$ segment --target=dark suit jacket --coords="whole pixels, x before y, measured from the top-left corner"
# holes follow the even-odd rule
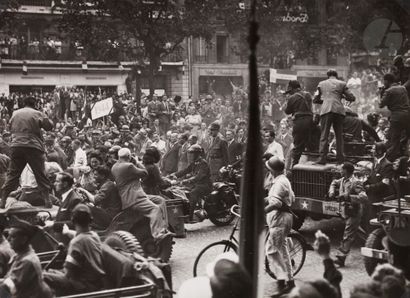
[[[107,180],[97,191],[94,198],[96,207],[97,206],[103,209],[113,217],[122,210],[121,198],[118,191],[116,184],[111,180]]]
[[[229,164],[232,164],[242,158],[243,149],[242,144],[239,143],[234,140],[233,142],[229,143],[228,144],[228,148]]]
[[[56,222],[69,222],[71,221],[71,217],[72,211],[77,204],[82,203],[83,199],[78,193],[76,190],[72,189],[64,201],[62,201],[55,219]]]
[[[174,173],[178,170],[179,154],[180,149],[181,145],[177,141],[164,155],[162,161],[162,170],[165,174],[169,174]]]
[[[228,163],[229,158],[228,149],[228,145],[226,141],[217,136],[213,141],[211,137],[211,144],[208,151],[207,156],[207,162],[209,163],[213,160],[221,160],[221,166],[226,166]]]

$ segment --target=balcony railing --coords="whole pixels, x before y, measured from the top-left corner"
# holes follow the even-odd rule
[[[51,7],[54,1],[50,0],[20,0],[18,1],[19,5],[26,6],[36,6]]]
[[[135,57],[131,57],[127,52],[117,49],[99,49],[87,50],[82,47],[78,47],[67,45],[50,47],[46,44],[41,43],[37,45],[33,43],[26,45],[15,45],[5,44],[0,42],[0,58],[18,60],[37,60],[66,61],[80,61],[84,60],[93,61],[135,61]],[[161,62],[178,62],[183,61],[183,52],[178,51],[161,58]]]

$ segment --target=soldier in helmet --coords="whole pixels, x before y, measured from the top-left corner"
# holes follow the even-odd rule
[[[212,189],[212,185],[210,177],[210,171],[209,167],[207,163],[203,158],[203,150],[201,146],[197,144],[193,144],[188,150],[188,166],[184,169],[172,175],[177,178],[183,178],[182,183],[187,185],[191,188],[190,199],[191,203],[190,214],[190,221],[192,221],[194,212],[196,206],[200,201],[202,197],[209,195]]]
[[[269,236],[265,247],[267,259],[271,269],[275,274],[277,278],[277,286],[278,292],[273,297],[280,297],[284,294],[289,292],[295,285],[293,278],[291,262],[286,238],[291,230],[293,222],[293,216],[291,212],[290,207],[294,201],[295,196],[289,180],[284,174],[284,170],[285,166],[284,161],[276,156],[272,156],[265,164],[273,177],[268,195],[265,199],[265,207],[266,219],[269,229]]]

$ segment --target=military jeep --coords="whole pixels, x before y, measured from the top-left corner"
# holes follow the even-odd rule
[[[329,200],[328,193],[331,182],[335,179],[340,179],[341,165],[337,165],[335,160],[332,162],[332,155],[329,156],[330,162],[324,165],[314,163],[320,156],[316,153],[307,153],[305,152],[301,159],[301,162],[292,168],[291,177],[291,182],[293,190],[295,194],[295,201],[292,206],[292,210],[297,216],[294,220],[294,224],[293,228],[297,230],[302,226],[306,217],[310,217],[314,220],[328,219],[334,217],[344,217],[344,209],[341,201],[335,200]],[[372,170],[372,163],[373,157],[370,155],[365,155],[363,150],[355,149],[361,156],[356,156],[351,154],[346,156],[346,160],[351,162],[356,166],[355,174],[364,180],[369,175]],[[366,146],[362,143],[362,147]]]

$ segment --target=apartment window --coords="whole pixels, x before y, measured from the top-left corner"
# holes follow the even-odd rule
[[[216,47],[217,63],[227,63],[228,61],[228,36],[226,35],[217,35],[216,38]]]

